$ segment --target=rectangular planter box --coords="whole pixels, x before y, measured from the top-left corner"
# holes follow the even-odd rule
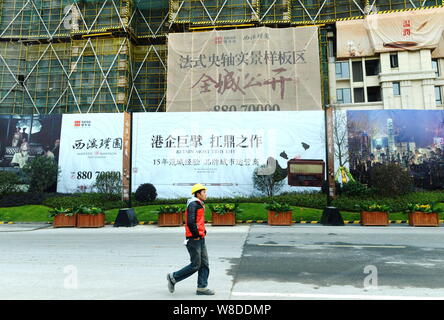
[[[366,226],[386,226],[389,224],[388,213],[386,212],[374,212],[362,211],[360,215],[361,225]]]
[[[214,212],[212,212],[212,225],[215,226],[234,226],[236,223],[235,218],[235,214],[232,212],[228,212],[222,215]]]
[[[183,222],[183,214],[181,213],[160,213],[158,216],[158,225],[159,227],[168,226],[182,226]]]
[[[77,214],[77,227],[80,228],[97,228],[104,227],[105,223],[105,213],[101,213],[96,215],[86,214]]]
[[[292,213],[291,211],[287,212],[279,212],[279,213],[272,211],[268,211],[268,224],[271,225],[291,225],[292,223]]]
[[[438,227],[439,225],[439,217],[438,213],[432,213],[416,212],[412,212],[414,213],[409,213],[409,225],[412,226],[429,226]]]
[[[53,225],[54,228],[63,227],[76,227],[77,223],[77,215],[75,214],[71,216],[67,216],[64,214],[58,214],[54,216]]]

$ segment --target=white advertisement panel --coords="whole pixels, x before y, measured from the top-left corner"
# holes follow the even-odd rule
[[[284,188],[280,191],[301,191],[301,188],[289,186],[287,180],[287,161],[291,159],[325,159],[324,113],[320,111],[282,111],[278,112],[260,112],[240,114],[236,113],[209,113],[203,112],[187,113],[133,113],[133,166],[132,187],[134,192],[142,183],[151,183],[156,187],[159,198],[189,197],[192,184],[202,183],[209,187],[208,193],[209,197],[224,197],[247,196],[257,194],[253,186],[253,172],[258,167],[272,162],[270,158],[275,160],[276,170],[280,170],[285,177]]]
[[[169,33],[168,38],[168,51],[167,102],[166,111],[173,112],[198,111],[276,111],[321,110],[321,86],[318,38],[318,28],[314,26],[309,27],[287,28],[278,29],[265,27],[233,30],[183,33]]]
[[[94,191],[93,186],[98,175],[103,172],[118,172],[122,175],[123,125],[124,127],[123,114],[110,114],[102,113],[100,114],[64,114],[62,120],[62,124],[60,144],[60,154],[59,165],[61,169],[61,173],[58,180],[57,191],[63,193],[86,192]]]
[[[373,56],[377,53],[386,52],[408,50],[432,49],[432,58],[440,58],[444,57],[444,25],[442,21],[444,14],[444,7],[439,8],[431,8],[418,10],[368,15],[363,19],[336,22],[337,36],[337,58],[343,58]]]

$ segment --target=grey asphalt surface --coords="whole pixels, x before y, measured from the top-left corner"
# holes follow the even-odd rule
[[[338,227],[315,225],[296,225],[280,227],[257,224],[228,227],[214,227],[207,225],[207,245],[210,261],[209,287],[216,291],[216,296],[195,296],[197,275],[178,283],[174,294],[169,293],[166,286],[166,273],[177,270],[189,263],[189,257],[183,242],[183,228],[172,227],[162,228],[152,225],[141,225],[131,228],[107,226],[99,229],[55,228],[42,224],[18,224],[14,225],[0,225],[0,262],[2,274],[0,281],[0,299],[104,299],[183,300],[216,299],[220,300],[289,299],[444,299],[444,234],[442,228],[414,228],[407,225],[391,225],[387,227],[363,227],[355,224]]]

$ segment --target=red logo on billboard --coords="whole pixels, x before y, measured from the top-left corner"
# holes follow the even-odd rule
[[[214,40],[215,44],[223,44],[223,37],[219,36],[217,37],[215,37]]]
[[[81,121],[74,121],[74,126],[76,127],[80,127],[81,125]]]

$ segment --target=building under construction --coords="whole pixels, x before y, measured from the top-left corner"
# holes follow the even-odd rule
[[[167,63],[167,34],[173,32],[185,32],[265,26],[277,28],[306,25],[319,25],[320,59],[323,103],[340,102],[336,95],[345,92],[340,83],[336,85],[336,79],[329,79],[329,68],[335,55],[335,21],[360,19],[375,12],[391,12],[443,6],[443,0],[228,0],[22,0],[0,0],[0,114],[42,114],[139,111],[156,112],[165,111]]]

